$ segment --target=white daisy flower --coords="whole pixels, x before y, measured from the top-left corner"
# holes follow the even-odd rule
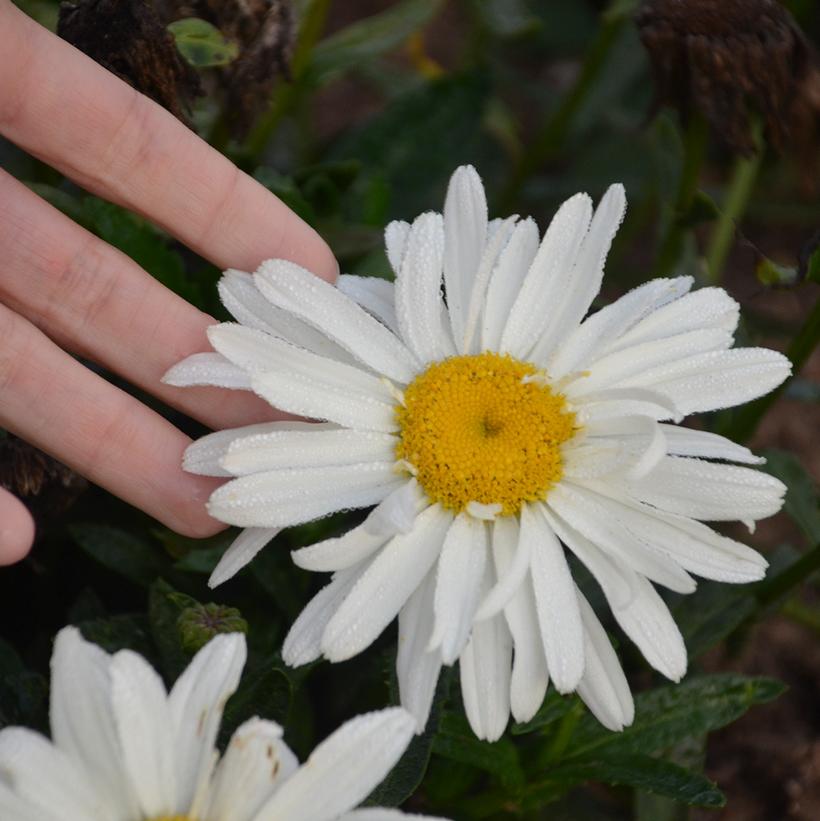
[[[216,637],[199,652],[168,694],[155,670],[140,656],[128,650],[111,655],[83,640],[76,628],[66,628],[57,635],[53,654],[50,709],[52,742],[27,728],[11,727],[0,731],[0,817],[5,821],[335,821],[395,821],[410,817],[396,810],[373,808],[354,810],[398,761],[414,734],[416,722],[403,708],[391,708],[353,718],[320,744],[302,767],[283,740],[281,726],[255,717],[237,728],[221,759],[215,745],[224,706],[238,685],[246,654],[244,635],[228,634]]]
[[[307,606],[285,640],[284,657],[295,666],[323,657],[340,662],[362,651],[399,615],[398,675],[402,702],[424,727],[440,668],[459,659],[462,693],[469,721],[479,738],[498,739],[510,716],[525,722],[539,709],[550,679],[562,694],[576,690],[603,724],[617,730],[633,720],[632,697],[607,636],[571,577],[566,551],[585,564],[602,588],[618,624],[657,670],[676,681],[685,673],[687,658],[681,635],[653,583],[684,594],[696,589],[690,573],[730,583],[761,579],[767,562],[752,549],[718,534],[698,520],[748,522],[769,516],[780,509],[785,486],[765,473],[726,462],[755,465],[763,462],[746,449],[716,435],[673,425],[687,414],[737,405],[771,391],[791,372],[788,360],[770,349],[732,349],[739,306],[719,287],[693,291],[691,277],[652,280],[584,319],[601,286],[605,257],[626,209],[623,186],[611,186],[594,212],[589,196],[580,193],[561,205],[541,241],[532,219],[489,220],[482,183],[473,167],[462,167],[452,177],[443,211],[388,225],[385,242],[397,282],[341,275],[335,288],[282,259],[265,262],[254,275],[228,270],[219,286],[223,302],[240,324],[217,324],[208,334],[216,353],[195,354],[166,375],[169,383],[250,389],[280,409],[325,422],[279,422],[214,433],[189,447],[184,466],[192,472],[233,478],[211,495],[209,512],[224,522],[245,528],[214,572],[211,584],[221,583],[248,562],[280,529],[343,510],[377,505],[361,525],[342,536],[294,552],[294,561],[304,569],[334,573],[332,580]]]

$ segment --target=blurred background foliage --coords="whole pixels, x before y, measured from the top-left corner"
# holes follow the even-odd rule
[[[492,213],[533,215],[543,229],[560,200],[582,189],[597,197],[615,180],[625,182],[631,208],[608,261],[604,302],[656,274],[693,274],[701,284],[721,283],[742,303],[741,342],[788,351],[799,371],[781,392],[742,409],[703,417],[698,423],[765,450],[768,469],[790,486],[784,512],[743,537],[767,555],[773,567],[766,581],[741,589],[704,582],[692,597],[669,596],[690,651],[690,673],[679,687],[661,681],[624,641],[618,647],[637,697],[637,721],[620,735],[600,728],[576,698],[549,694],[537,716],[490,746],[473,738],[463,714],[456,675],[442,676],[431,722],[372,800],[457,818],[637,819],[641,821],[817,819],[820,815],[820,599],[818,591],[820,524],[815,487],[820,470],[820,362],[817,355],[820,218],[820,80],[813,51],[820,38],[820,7],[811,0],[785,2],[796,22],[754,33],[759,8],[777,3],[538,0],[287,0],[91,3],[64,10],[60,33],[160,101],[325,235],[347,273],[391,277],[381,240],[385,222],[441,206],[448,176],[458,164],[474,163],[487,183]],[[225,733],[254,713],[279,721],[300,757],[346,718],[396,699],[394,628],[353,662],[288,670],[277,653],[289,624],[323,580],[292,567],[289,550],[338,533],[362,515],[340,515],[282,533],[240,576],[213,592],[204,583],[232,534],[198,542],[177,536],[7,434],[0,441],[0,482],[24,496],[38,517],[39,541],[24,564],[0,572],[0,725],[21,723],[47,730],[48,659],[53,634],[68,622],[110,651],[130,646],[149,657],[170,683],[213,630],[246,629],[251,652],[243,684],[227,709]],[[218,317],[225,317],[214,288],[219,272],[146,221],[86,193],[44,165],[0,141],[1,164],[93,233],[124,251],[172,290]],[[642,43],[655,41],[661,62],[677,59],[661,35],[681,34],[663,15],[671,6],[718,10],[696,44],[714,59],[701,78],[701,99],[686,99],[687,87],[667,88]],[[168,73],[158,78],[135,74],[129,56],[148,46],[164,49]],[[59,25],[57,2],[19,0],[18,5],[52,31]],[[116,38],[96,35],[105,14],[128,14]],[[174,422],[195,437],[205,431],[164,408]],[[576,569],[594,604],[601,601],[580,568]],[[739,59],[750,36],[758,58]],[[759,87],[780,81],[773,103]]]

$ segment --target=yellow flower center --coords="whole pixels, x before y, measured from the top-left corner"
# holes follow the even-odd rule
[[[163,816],[156,818],[148,820],[150,821],[194,821],[194,819],[190,819],[188,816],[182,815],[175,815],[171,816]]]
[[[479,355],[453,357],[433,364],[413,380],[404,393],[404,406],[397,406],[400,437],[395,456],[411,465],[418,481],[429,498],[456,512],[464,511],[470,501],[501,505],[503,515],[517,514],[523,502],[542,499],[562,475],[561,445],[576,433],[575,415],[566,406],[565,398],[540,381],[536,367],[506,355],[487,352]]]

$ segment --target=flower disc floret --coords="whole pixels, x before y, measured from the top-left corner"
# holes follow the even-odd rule
[[[401,431],[396,457],[410,465],[428,498],[455,512],[463,511],[470,502],[501,505],[503,515],[515,515],[524,502],[543,499],[562,474],[561,445],[573,437],[576,430],[575,414],[568,410],[564,397],[550,389],[533,365],[506,355],[487,352],[478,355],[456,356],[435,363],[413,380],[404,393],[404,404],[396,409]]]

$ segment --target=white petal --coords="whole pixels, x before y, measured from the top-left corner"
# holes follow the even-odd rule
[[[722,288],[701,288],[663,307],[651,314],[610,345],[610,351],[618,350],[647,342],[681,334],[696,330],[717,329],[733,334],[736,328],[739,316],[739,305]]]
[[[187,447],[183,456],[183,469],[194,474],[222,477],[227,477],[233,475],[220,464],[230,445],[236,440],[259,435],[280,429],[284,426],[299,425],[307,426],[308,423],[274,422],[269,422],[237,428],[217,431],[202,437]]]
[[[560,285],[561,296],[560,303],[555,304],[555,317],[544,328],[531,354],[534,361],[539,362],[546,361],[558,343],[565,338],[581,322],[601,288],[604,265],[611,243],[623,219],[626,208],[625,190],[621,184],[614,184],[609,187],[600,201],[581,245],[574,257],[574,263],[571,273]]]
[[[634,704],[629,686],[615,652],[606,634],[597,617],[579,589],[577,593],[584,627],[586,666],[584,675],[577,689],[579,695],[599,721],[608,729],[616,732],[631,724],[634,719]]]
[[[425,815],[408,814],[396,809],[369,807],[363,809],[359,809],[345,814],[339,818],[339,821],[401,821],[401,819],[412,821],[415,819],[429,821],[447,821],[447,819]]]
[[[618,522],[614,521],[595,495],[584,487],[574,484],[570,487],[569,482],[563,482],[551,490],[548,499],[548,506],[575,530],[612,556],[621,560],[638,572],[676,592],[692,593],[696,586],[694,580],[672,559],[658,554],[643,544]]]
[[[353,656],[370,645],[396,615],[425,576],[439,555],[446,531],[453,517],[438,505],[433,505],[420,514],[411,533],[396,535],[375,558],[330,621],[322,639],[322,651],[330,661],[341,661]]]
[[[498,503],[481,503],[472,499],[466,504],[465,512],[472,517],[479,520],[492,522],[500,515],[503,509],[502,505]]]
[[[292,626],[285,639],[282,650],[282,657],[288,665],[296,667],[312,662],[321,656],[321,638],[330,620],[369,564],[364,562],[357,566],[335,573],[332,581],[318,592],[302,611]]]
[[[521,584],[525,582],[530,567],[533,539],[519,539],[519,530],[516,517],[500,517],[494,524],[492,540],[498,580],[482,602],[475,616],[477,621],[493,616],[504,608],[517,592]],[[499,565],[503,562],[503,572]]]
[[[243,325],[268,333],[314,353],[351,364],[355,361],[349,353],[329,339],[323,334],[285,310],[270,303],[256,286],[252,275],[241,271],[227,270],[218,284],[221,301],[234,317]]]
[[[361,462],[375,462],[390,461],[394,456],[397,439],[390,434],[370,431],[357,431],[330,425],[285,422],[263,427],[233,440],[221,461],[222,467],[231,475],[237,476],[289,467],[316,467],[353,464]]]
[[[596,312],[570,333],[566,341],[561,343],[547,366],[552,379],[558,379],[573,371],[585,368],[588,364],[598,358],[611,342],[619,337],[656,308],[678,298],[687,292],[693,283],[693,278],[688,276],[671,279],[656,279],[634,289],[611,304]]]
[[[13,821],[88,821],[80,815],[68,818],[66,814],[66,807],[62,797],[53,808],[47,810],[16,796],[0,777],[0,818],[9,819]]]
[[[383,499],[379,504],[368,516],[362,526],[373,535],[393,536],[397,533],[408,533],[414,525],[416,516],[429,506],[430,501],[415,479],[410,479]]]
[[[395,334],[398,334],[398,322],[395,310],[395,296],[393,283],[378,277],[370,276],[359,276],[344,274],[338,277],[336,284],[337,289],[374,316]]]
[[[418,368],[418,363],[395,335],[358,305],[333,286],[321,280],[299,266],[284,260],[270,260],[261,265],[254,278],[256,285],[272,303],[292,313],[322,332],[370,368],[392,379],[406,383],[412,379]]]
[[[653,419],[643,416],[625,416],[599,421],[589,422],[583,429],[587,437],[579,446],[567,448],[564,454],[565,476],[575,479],[588,479],[618,472],[630,478],[640,478],[650,472],[666,455],[666,440],[663,428]]]
[[[593,574],[603,590],[614,616],[622,628],[638,647],[651,665],[668,677],[678,681],[686,671],[686,652],[681,635],[662,599],[647,580],[617,557],[606,554],[557,517],[548,513],[548,521],[564,541]]]
[[[627,607],[636,594],[633,588],[634,572],[623,572],[623,565],[617,564],[613,558],[583,536],[553,512],[548,510],[545,515],[551,527],[561,540],[586,567],[604,591],[611,607]]]
[[[172,719],[163,683],[157,674],[142,657],[125,649],[114,655],[110,665],[111,685],[111,698],[125,771],[136,792],[139,804],[145,816],[150,818],[187,812],[188,807],[181,807],[177,799],[177,783],[175,767],[175,749]]]
[[[480,177],[472,166],[462,166],[455,171],[449,183],[444,209],[445,250],[444,257],[444,279],[447,298],[447,304],[454,339],[463,341],[474,281],[486,241],[488,224],[487,205],[483,187]]]
[[[389,223],[386,227],[384,236],[386,253],[391,266],[397,276],[401,270],[407,242],[411,226],[407,221],[397,220]]]
[[[713,351],[688,358],[679,362],[653,368],[631,378],[628,386],[645,387],[661,392],[673,400],[682,414],[711,411],[744,403],[768,393],[782,383],[791,374],[791,363],[782,354],[762,348],[742,348],[725,351]]]
[[[682,415],[678,410],[674,402],[661,393],[643,388],[612,388],[607,390],[575,396],[572,403],[580,424],[585,425],[594,421],[600,421],[616,417],[642,415],[656,420],[665,419],[681,419]],[[580,377],[579,382],[586,377]]]
[[[575,589],[562,547],[540,510],[540,505],[524,505],[521,511],[521,541],[531,540],[531,574],[540,629],[549,673],[557,690],[562,693],[574,691],[584,671],[583,634],[580,614]]]
[[[213,764],[216,740],[222,717],[224,705],[237,688],[246,657],[245,635],[234,633],[215,637],[197,653],[171,690],[168,701],[175,740],[175,772],[177,779],[177,808],[187,812],[197,796],[207,784]]]
[[[54,744],[94,774],[97,790],[105,795],[106,802],[134,815],[138,812],[136,801],[129,783],[124,777],[114,718],[110,704],[109,655],[93,644],[84,640],[76,627],[65,627],[56,637],[51,662],[50,720]]]
[[[32,817],[40,821],[49,821],[54,818],[76,821],[105,821],[107,813],[117,813],[120,807],[105,802],[103,796],[95,795],[94,786],[79,765],[66,753],[56,747],[39,734],[23,727],[8,727],[0,731],[0,789],[7,788],[25,805],[32,807]],[[18,821],[18,817],[10,816],[7,821]],[[4,794],[0,791],[0,808]],[[18,803],[8,799],[9,804]]]
[[[426,363],[452,355],[456,352],[442,326],[442,310],[443,302],[441,289],[444,248],[444,228],[441,215],[429,212],[418,217],[413,223],[395,288],[396,308],[401,337],[420,362]]]
[[[235,539],[223,555],[209,578],[208,585],[212,589],[231,578],[244,567],[279,533],[281,528],[247,527]]]
[[[472,289],[469,306],[466,316],[464,338],[456,345],[462,354],[477,354],[481,352],[481,329],[479,324],[483,313],[489,280],[501,253],[507,245],[518,217],[511,217],[505,220],[500,221],[495,231],[491,232],[481,258]]]
[[[754,455],[749,449],[715,433],[666,424],[661,424],[666,440],[669,455],[698,457],[758,465],[765,463],[765,459]]]
[[[678,363],[682,360],[705,352],[726,350],[732,345],[732,336],[727,331],[710,329],[695,331],[645,343],[606,355],[591,364],[584,379],[577,380],[567,387],[566,395],[572,398],[577,390],[584,394],[613,387],[629,385],[634,377],[652,368]]]
[[[417,733],[423,732],[426,726],[442,664],[441,653],[437,650],[431,652],[427,649],[432,633],[434,621],[433,607],[435,586],[435,572],[431,569],[425,579],[417,588],[399,612],[399,624],[396,668],[401,705],[411,713],[416,721]]]
[[[600,502],[616,521],[620,522],[634,535],[648,546],[667,555],[687,570],[704,577],[731,583],[745,583],[763,578],[767,564],[760,554],[741,544],[716,534],[703,524],[675,516],[666,515],[651,507],[625,499],[618,499],[616,490],[611,499],[598,497]],[[602,483],[594,488],[600,493],[607,493],[607,487]]]
[[[244,370],[231,362],[219,353],[194,353],[172,367],[164,374],[161,381],[166,384],[177,387],[212,386],[240,390],[251,390],[250,377]]]
[[[558,321],[555,313],[560,307],[564,290],[568,287],[569,275],[589,226],[592,215],[591,199],[585,194],[577,194],[562,204],[555,215],[546,232],[536,255],[515,300],[502,334],[500,350],[519,357],[526,357],[541,335],[546,324]]]
[[[487,557],[487,532],[485,523],[463,513],[455,518],[445,537],[438,563],[434,603],[435,625],[427,650],[440,649],[444,663],[450,665],[457,659],[466,643],[477,606]]]
[[[279,789],[258,815],[255,821],[331,821],[360,803],[384,778],[402,755],[415,732],[415,720],[402,708],[392,708],[356,717],[347,722],[317,747],[308,759]]]
[[[357,387],[337,385],[335,378],[325,374],[308,374],[291,372],[264,373],[253,377],[252,386],[253,391],[274,406],[291,413],[334,422],[349,428],[391,432],[398,429],[393,400],[386,388],[378,382],[373,384],[366,393]]]
[[[384,462],[328,467],[283,469],[236,478],[221,486],[211,495],[208,505],[209,514],[223,522],[244,527],[270,528],[285,527],[313,520],[341,510],[365,507],[375,504],[405,480],[396,473],[392,462]]]
[[[504,733],[510,714],[510,691],[512,640],[505,618],[500,615],[475,624],[469,641],[459,661],[462,696],[467,717],[471,727],[480,740],[495,741]],[[493,574],[488,563],[482,591],[487,592],[492,584]]]
[[[508,243],[499,256],[496,266],[491,275],[485,300],[481,340],[482,350],[499,350],[504,328],[520,288],[537,252],[539,243],[539,235],[537,226],[531,218],[526,218],[517,224]]]
[[[663,459],[649,475],[643,478],[629,481],[626,485],[627,492],[634,497],[662,510],[697,519],[718,521],[735,520],[759,520],[772,515],[781,509],[786,488],[781,481],[764,472],[734,465],[717,464],[693,458],[671,456]]]
[[[513,661],[510,691],[510,703],[512,715],[517,722],[529,721],[541,706],[547,689],[549,678],[537,613],[531,578],[527,575],[505,607],[504,614],[513,640]],[[514,517],[503,517],[493,527],[492,547],[497,577],[502,578],[510,575],[512,567],[518,556],[518,526]]]
[[[324,379],[333,385],[346,386],[366,394],[375,393],[381,396],[385,390],[380,379],[356,364],[346,364],[323,355],[314,353],[278,337],[273,336],[262,331],[233,323],[224,323],[208,327],[207,333],[209,340],[215,349],[235,364],[253,374],[277,372],[293,372]]]
[[[630,605],[622,609],[612,607],[612,612],[620,626],[638,648],[652,667],[671,680],[679,681],[686,672],[687,656],[682,636],[667,606],[649,581],[640,575],[635,574],[636,595]]]
[[[298,760],[282,739],[282,729],[277,724],[252,717],[235,731],[215,772],[210,797],[210,804],[203,816],[210,821],[254,821],[257,812],[281,784],[298,769]]]
[[[388,541],[389,535],[375,535],[369,532],[363,524],[350,530],[340,537],[327,539],[302,548],[291,553],[291,557],[296,565],[306,570],[318,572],[332,572],[352,567],[370,556]]]

